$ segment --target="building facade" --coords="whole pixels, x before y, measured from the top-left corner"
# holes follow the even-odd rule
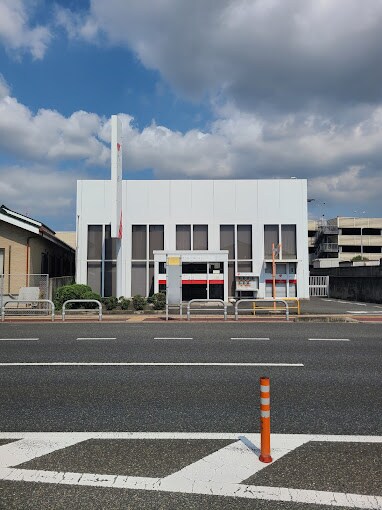
[[[201,298],[262,297],[272,297],[272,244],[278,249],[276,255],[276,291],[278,298],[283,296],[309,298],[308,276],[307,217],[307,180],[177,180],[121,181],[120,238],[112,236],[112,224],[115,219],[115,186],[112,181],[77,181],[77,283],[86,283],[103,296],[132,296],[138,294],[146,296],[165,289],[166,281],[165,261],[167,256],[176,254],[182,257],[182,277],[183,299]]]
[[[309,220],[309,248],[311,263],[316,259],[327,259],[326,265],[337,265],[341,262],[348,262],[355,258],[360,260],[379,261],[382,257],[382,218],[337,217],[329,220],[321,221]]]
[[[3,205],[0,208],[0,275],[3,275],[1,292],[8,294],[18,294],[19,288],[24,285],[28,286],[29,275],[35,275],[46,274],[50,277],[74,276],[75,270],[75,250],[64,242],[57,238],[54,231],[42,223],[33,219],[11,210]]]

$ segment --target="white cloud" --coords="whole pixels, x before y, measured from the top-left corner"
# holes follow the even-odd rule
[[[79,178],[78,172],[70,171],[63,172],[41,165],[19,166],[21,165],[2,165],[0,168],[0,191],[1,203],[12,209],[39,219],[49,216],[54,216],[58,217],[69,214],[74,215],[75,205],[75,187],[76,179]]]
[[[311,192],[325,199],[345,204],[361,198],[381,211],[380,198],[376,191],[381,189],[382,147],[380,142],[382,135],[382,106],[348,109],[345,123],[324,115],[280,113],[271,117],[242,112],[231,104],[215,109],[217,117],[206,133],[196,129],[181,133],[153,123],[142,130],[136,128],[132,115],[120,114],[123,125],[124,170],[128,172],[152,168],[157,178],[288,178],[294,176],[309,179]],[[110,121],[95,114],[78,111],[67,117],[53,110],[41,110],[34,114],[14,97],[7,95],[0,99],[0,149],[4,155],[15,157],[24,172],[14,166],[2,170],[0,177],[0,194],[6,197],[19,196],[22,189],[27,197],[31,185],[39,195],[38,203],[51,207],[53,194],[40,188],[49,184],[52,177],[41,177],[40,167],[50,162],[56,186],[63,188],[67,173],[56,169],[63,164],[78,167],[83,164],[87,175],[91,177],[92,167],[105,167],[104,178],[108,178],[110,165]],[[68,178],[74,196],[74,174],[69,172]]]
[[[340,102],[371,102],[381,100],[382,60],[382,1],[372,0],[362,3],[357,0],[221,0],[168,0],[160,2],[149,0],[92,0],[89,14],[67,24],[69,32],[79,37],[83,26],[84,38],[94,37],[97,32],[105,34],[111,44],[124,45],[132,49],[146,67],[159,70],[163,77],[179,91],[191,97],[201,97],[207,92],[214,94],[222,92],[243,109],[256,110],[263,104],[293,109],[322,100]]]
[[[109,150],[97,136],[105,120],[94,114],[78,110],[69,117],[65,117],[54,110],[41,109],[35,115],[24,105],[18,102],[16,98],[5,95],[0,101],[0,149],[4,152],[20,158],[41,161],[83,160],[89,164],[105,164],[109,158]]]
[[[30,24],[30,15],[31,3],[26,0],[0,0],[0,40],[8,50],[17,54],[24,52],[30,52],[34,59],[42,59],[45,53],[52,36],[48,27],[37,25],[32,27]]]

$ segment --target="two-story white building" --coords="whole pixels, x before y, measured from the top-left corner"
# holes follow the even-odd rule
[[[183,299],[202,298],[218,298],[226,300],[236,296],[271,297],[273,284],[272,265],[272,245],[275,249],[276,267],[275,285],[277,297],[290,297],[309,298],[309,278],[307,236],[307,181],[302,179],[264,180],[122,180],[121,138],[118,132],[118,119],[113,117],[114,133],[112,137],[112,179],[103,181],[91,180],[77,181],[77,241],[76,282],[88,284],[103,296],[132,296],[138,294],[146,296],[165,289],[166,281],[165,261],[168,255],[180,255],[182,260],[182,287]]]

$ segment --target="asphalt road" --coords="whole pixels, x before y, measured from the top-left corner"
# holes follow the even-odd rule
[[[271,404],[272,434],[382,435],[381,404],[381,355],[382,330],[379,324],[318,323],[248,324],[243,323],[131,324],[31,324],[5,323],[0,325],[0,441],[10,443],[15,432],[138,432],[201,433],[198,446],[185,438],[183,444],[171,437],[167,443],[150,442],[130,443],[128,455],[120,457],[124,438],[111,437],[105,442],[91,438],[87,441],[17,465],[25,469],[118,474],[128,476],[164,477],[213,452],[231,446],[233,438],[207,439],[202,433],[255,434],[259,432],[259,377],[266,374],[271,380]],[[0,484],[0,508],[257,508],[288,509],[313,508],[304,499],[293,502],[235,498],[230,495],[193,494],[100,487],[74,486],[3,480]],[[345,492],[379,495],[381,483],[381,448],[367,443],[358,447],[337,443],[328,449],[327,444],[308,440],[263,472],[246,477],[246,484]],[[366,462],[370,464],[369,481],[359,478]],[[323,476],[322,465],[332,466],[331,476]],[[152,467],[150,459],[161,459],[162,465]],[[321,509],[332,507],[319,501]]]

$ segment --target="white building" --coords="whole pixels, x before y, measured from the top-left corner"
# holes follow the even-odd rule
[[[259,297],[272,296],[272,244],[279,247],[276,266],[276,296],[309,298],[309,278],[307,236],[307,181],[298,179],[278,180],[148,180],[122,181],[121,142],[115,132],[111,144],[119,149],[112,151],[112,179],[103,181],[90,180],[77,182],[77,244],[76,283],[86,283],[103,296],[132,296],[138,294],[146,296],[166,288],[165,262],[168,255],[180,255],[182,259],[182,282],[183,298],[220,298],[226,300],[237,295]]]

